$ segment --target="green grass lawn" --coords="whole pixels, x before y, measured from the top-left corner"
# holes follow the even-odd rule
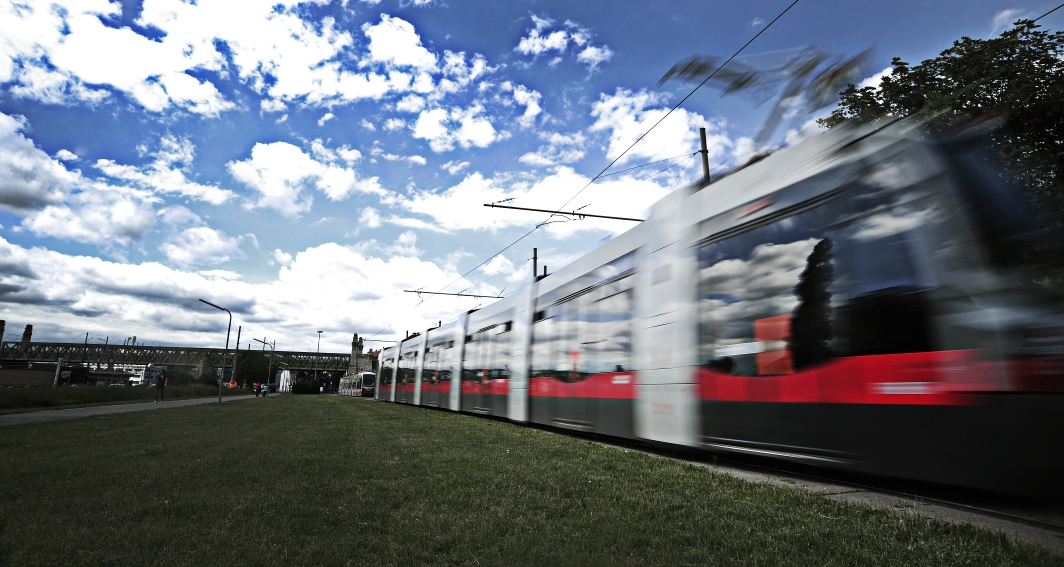
[[[847,565],[1060,565],[1062,560],[1034,547],[1011,543],[1003,536],[967,526],[950,526],[824,499],[798,490],[751,484],[693,465],[490,420],[356,399],[288,395],[247,401],[2,428],[0,446],[0,565]]]
[[[28,387],[0,388],[0,414],[4,414],[51,409],[153,401],[156,394],[154,387],[106,386],[33,386]],[[170,400],[218,396],[218,388],[201,384],[169,386],[165,388],[165,399]],[[249,395],[253,391],[245,389],[230,389],[226,388],[222,390],[223,395]]]

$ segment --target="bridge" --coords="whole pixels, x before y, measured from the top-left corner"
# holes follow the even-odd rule
[[[65,364],[108,365],[153,365],[196,367],[201,370],[206,367],[222,367],[227,355],[226,349],[155,346],[99,345],[74,343],[30,342],[12,342],[0,342],[0,365],[35,363],[55,363],[61,358]],[[347,371],[352,362],[352,353],[323,353],[288,351],[274,351],[273,367],[293,371],[298,370]],[[235,349],[230,349],[226,366],[231,366]],[[268,349],[264,354],[271,354]]]

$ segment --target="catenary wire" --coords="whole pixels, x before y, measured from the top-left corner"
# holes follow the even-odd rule
[[[1049,15],[1062,7],[1064,7],[1064,3],[1062,3],[1044,14],[1033,20],[1035,22]]]
[[[795,0],[731,56],[677,103],[646,131],[642,134],[627,148],[612,161],[557,210],[561,210],[571,202],[605,173],[611,167],[625,155],[696,92],[718,73],[722,68],[728,64],[793,7],[801,0]]]
[[[570,203],[608,170],[666,118],[678,108],[713,77],[721,69],[735,58],[801,0],[794,0],[787,7],[724,62],[669,110],[666,114],[653,125],[636,140],[558,209],[561,210]],[[553,214],[544,221],[540,223],[501,250],[490,256],[475,267],[439,290],[442,291],[455,283],[526,238],[541,227],[550,223],[552,218],[557,215]]]
[[[631,167],[621,170],[599,175],[600,178],[615,175],[636,169],[681,158],[690,156],[697,152],[690,154],[684,154],[660,160],[639,165]]]

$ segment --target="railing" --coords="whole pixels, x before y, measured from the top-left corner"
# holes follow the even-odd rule
[[[226,353],[225,349],[182,347],[111,345],[99,345],[74,343],[16,342],[0,342],[0,365],[11,364],[24,367],[26,363],[37,362],[55,363],[60,357],[66,364],[135,365],[145,365],[150,363],[163,366],[196,366],[221,367]],[[350,353],[323,353],[288,351],[275,351],[272,366],[283,369],[298,370],[347,371],[351,361]],[[231,349],[229,353],[230,358],[235,351]]]

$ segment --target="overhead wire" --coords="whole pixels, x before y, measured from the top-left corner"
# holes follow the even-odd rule
[[[731,56],[677,103],[646,131],[642,134],[627,148],[612,161],[598,174],[594,177],[572,197],[557,209],[562,209],[589,187],[633,148],[696,92],[718,73],[722,68],[728,64],[793,7],[801,0],[795,0]]]
[[[646,131],[642,134],[627,148],[623,151],[558,209],[562,210],[578,196],[600,178],[625,155],[712,78],[725,66],[729,63],[766,31],[801,0],[794,0],[787,7],[724,62],[677,103]],[[438,290],[441,292],[526,238],[541,227],[554,222],[566,222],[564,221],[551,221],[558,214],[552,214],[546,220],[538,224],[501,250],[490,256],[472,269]]]
[[[618,174],[648,166],[673,160],[692,155],[700,152],[694,152],[690,154],[684,154],[635,166],[613,172],[600,175],[599,177],[606,177]]]
[[[1054,12],[1062,7],[1064,7],[1064,3],[1062,3],[1044,14],[1033,20],[1035,22],[1045,17]]]

